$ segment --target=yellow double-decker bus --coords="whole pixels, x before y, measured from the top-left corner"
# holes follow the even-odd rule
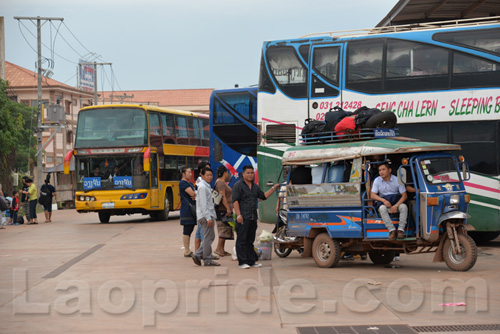
[[[179,167],[184,166],[193,167],[209,157],[209,116],[189,112],[141,105],[101,105],[82,108],[79,113],[74,149],[65,158],[65,173],[69,173],[69,163],[73,156],[75,160],[76,188],[75,205],[78,212],[97,212],[101,223],[108,223],[112,215],[139,214],[148,215],[157,220],[166,220],[170,211],[180,209],[180,201],[178,183],[180,179]]]

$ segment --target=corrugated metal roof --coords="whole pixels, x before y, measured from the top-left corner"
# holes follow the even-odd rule
[[[385,18],[381,20],[377,27],[415,23],[429,22],[460,19],[470,19],[483,17],[500,16],[500,0],[400,0],[387,15]]]
[[[124,96],[125,93],[128,97],[122,98],[123,103],[140,103],[145,104],[149,103],[156,104],[161,107],[172,106],[208,106],[213,89],[209,88],[210,89],[185,89],[163,90],[137,90],[117,91],[111,92],[107,91],[100,93],[101,99],[103,95],[106,102],[110,101],[112,95],[115,103],[120,102],[119,96]]]

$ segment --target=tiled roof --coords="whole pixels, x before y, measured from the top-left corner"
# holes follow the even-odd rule
[[[10,87],[20,88],[25,87],[37,87],[37,74],[34,72],[22,67],[6,61],[5,63],[6,73],[6,79],[9,83]],[[42,77],[42,86],[56,86],[70,89],[77,90],[77,88],[67,85],[53,79]]]
[[[117,91],[111,92],[107,91],[103,92],[99,92],[100,97],[104,94],[106,104],[110,102],[110,96],[113,95],[113,102],[117,104],[120,100],[116,97],[125,95],[129,96],[133,95],[133,98],[127,98],[123,99],[123,103],[156,103],[160,106],[208,106],[213,89],[178,89],[176,90],[145,90]]]

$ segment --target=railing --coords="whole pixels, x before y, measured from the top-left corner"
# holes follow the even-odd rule
[[[322,132],[300,135],[299,144],[306,145],[318,144],[337,143],[353,141],[370,140],[375,139],[395,137],[399,135],[399,131],[397,128],[391,129],[378,128],[376,129],[361,129],[354,132],[346,132],[342,134],[338,133],[334,131],[330,132]]]
[[[491,17],[464,19],[452,20],[433,22],[429,22],[390,26],[380,27],[350,30],[314,33],[308,34],[300,37],[302,38],[327,35],[333,38],[344,37],[351,37],[364,36],[376,34],[410,31],[426,30],[439,28],[452,27],[457,27],[476,26],[496,23],[500,23],[500,16],[493,16]]]

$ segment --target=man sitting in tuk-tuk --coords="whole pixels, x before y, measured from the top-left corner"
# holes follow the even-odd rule
[[[371,199],[375,200],[375,207],[377,207],[386,227],[389,231],[389,240],[396,240],[396,230],[389,215],[399,212],[399,224],[397,234],[398,239],[404,239],[404,230],[407,223],[408,212],[408,208],[405,202],[407,198],[406,190],[404,186],[399,184],[396,176],[391,174],[392,170],[390,166],[386,161],[379,166],[379,176],[374,180],[371,191]]]

